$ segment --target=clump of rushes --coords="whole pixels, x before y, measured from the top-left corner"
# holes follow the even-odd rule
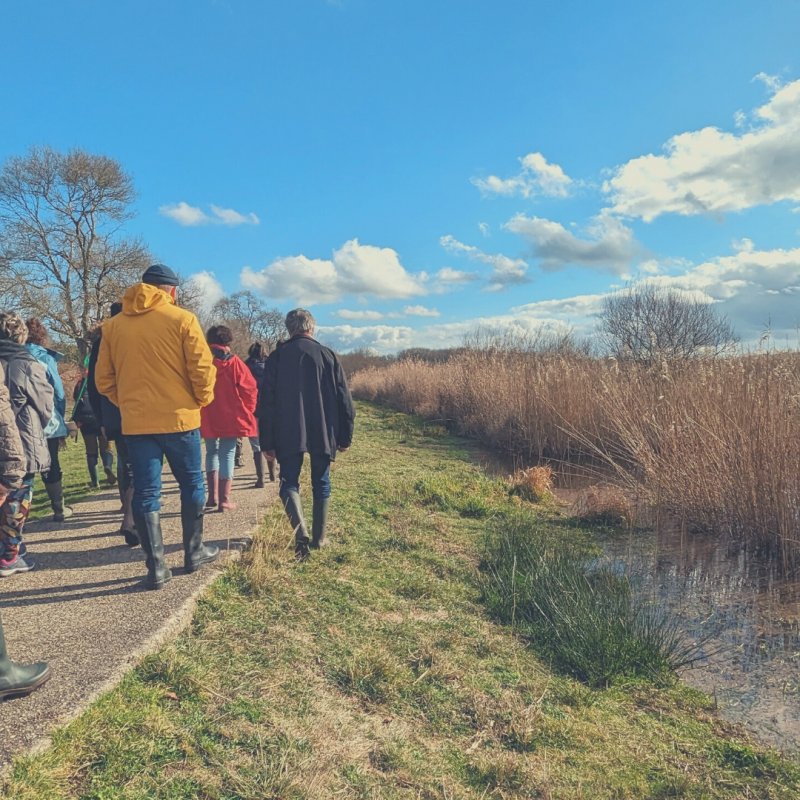
[[[553,496],[553,472],[550,466],[535,466],[525,469],[520,469],[508,478],[511,496],[516,496],[533,503],[539,503],[551,500]]]
[[[633,507],[631,501],[622,489],[616,486],[605,484],[590,487],[581,493],[576,504],[575,515],[586,523],[619,527],[630,527],[633,522]]]
[[[487,535],[483,566],[482,592],[488,608],[494,617],[513,626],[557,669],[594,687],[605,687],[625,679],[644,678],[663,685],[673,682],[675,671],[698,657],[698,645],[681,634],[676,619],[661,607],[637,597],[627,576],[601,564],[585,546],[560,538],[548,537],[535,519],[520,514],[492,527]]]

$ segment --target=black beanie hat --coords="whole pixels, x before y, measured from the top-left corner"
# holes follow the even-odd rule
[[[157,286],[167,285],[170,286],[178,286],[180,281],[176,273],[167,266],[160,264],[154,264],[149,267],[142,276],[142,283]]]

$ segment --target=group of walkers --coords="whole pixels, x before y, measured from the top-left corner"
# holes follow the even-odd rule
[[[293,529],[295,558],[303,560],[326,542],[331,462],[351,445],[355,414],[344,373],[336,355],[313,338],[316,323],[310,312],[296,308],[286,316],[287,339],[270,354],[259,342],[251,346],[246,363],[232,352],[233,334],[224,324],[211,327],[204,335],[196,316],[176,304],[178,277],[170,268],[156,263],[114,305],[93,341],[85,378],[75,389],[73,418],[84,439],[91,482],[97,486],[97,465],[100,457],[110,486],[119,481],[123,518],[121,532],[128,546],[141,546],[145,556],[147,589],[161,589],[173,576],[165,561],[160,515],[163,461],[165,457],[179,486],[185,573],[190,573],[217,559],[220,548],[203,542],[204,513],[231,510],[236,441],[249,441],[257,474],[256,488],[265,486],[265,463],[270,480],[275,480],[275,463],[280,467],[280,497]],[[14,313],[0,311],[0,578],[31,570],[22,537],[33,494],[34,476],[41,473],[58,522],[75,513],[64,504],[58,451],[67,434],[65,397],[54,352],[47,348],[47,332],[38,320],[24,321]],[[20,665],[8,660],[0,622],[0,698],[26,694],[49,679],[48,664]],[[310,456],[313,503],[312,525],[309,532],[300,498],[299,478],[305,454]],[[113,474],[112,441],[117,449],[118,477]],[[199,439],[205,439],[205,476]]]

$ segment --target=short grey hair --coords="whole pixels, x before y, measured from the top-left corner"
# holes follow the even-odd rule
[[[25,344],[28,337],[28,328],[24,320],[18,315],[12,312],[0,312],[0,339],[5,339],[10,340],[19,344]]]
[[[285,325],[290,336],[294,336],[304,333],[313,333],[316,325],[313,315],[306,309],[299,308],[291,311],[287,314],[285,321]]]

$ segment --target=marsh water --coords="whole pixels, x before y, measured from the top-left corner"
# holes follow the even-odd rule
[[[604,545],[609,558],[623,566],[643,596],[663,605],[678,615],[685,633],[699,643],[700,661],[680,674],[687,683],[716,697],[721,714],[746,726],[761,739],[786,751],[800,751],[800,581],[782,576],[774,565],[706,534],[692,534],[676,524],[662,525],[658,530],[637,530],[607,538]]]

